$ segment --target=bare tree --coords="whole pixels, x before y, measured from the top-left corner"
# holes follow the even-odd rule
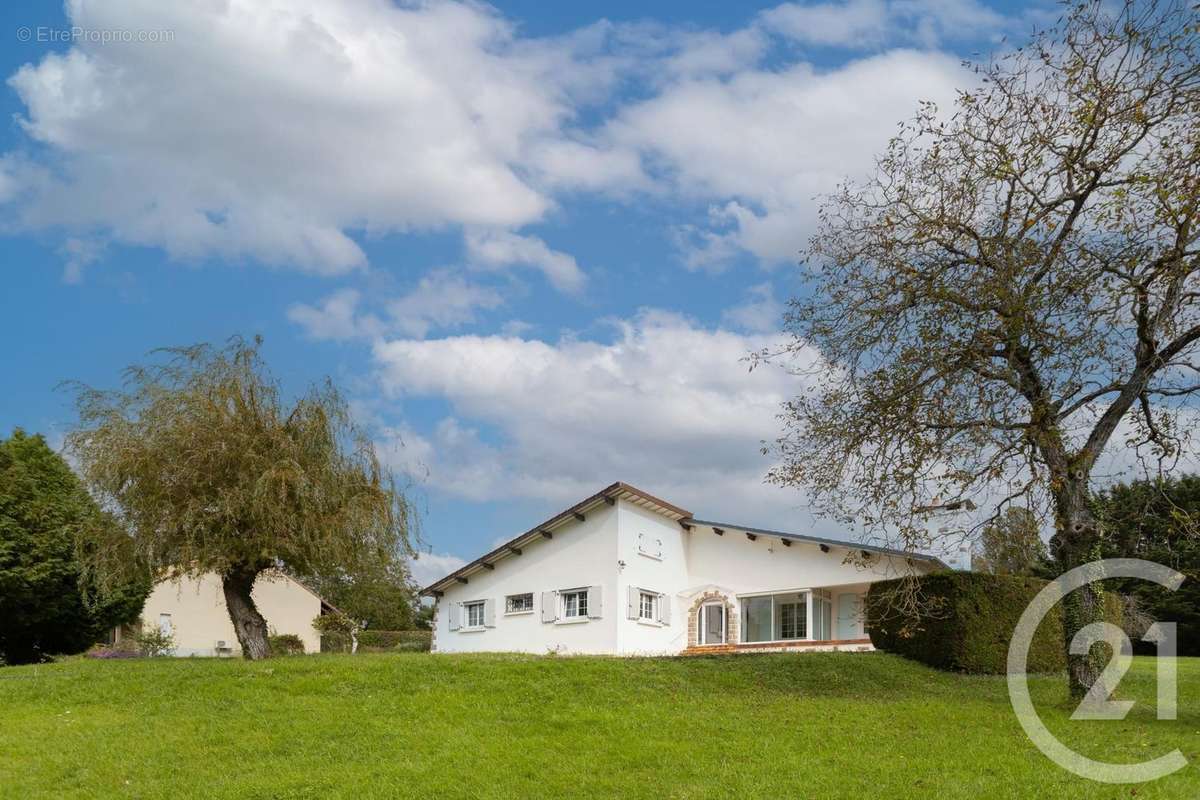
[[[230,618],[246,659],[268,656],[268,628],[251,595],[261,572],[278,567],[304,575],[337,569],[355,572],[365,564],[386,563],[411,551],[409,536],[412,509],[378,459],[370,439],[353,424],[341,394],[329,383],[314,387],[288,407],[260,357],[258,339],[250,345],[237,338],[223,351],[206,345],[157,351],[159,363],[126,369],[126,390],[106,392],[77,385],[80,424],[67,439],[92,490],[123,515],[138,554],[156,579],[168,574],[219,573]],[[87,565],[102,583],[127,571],[132,562],[97,549]]]
[[[1196,8],[1177,0],[1126,1],[1122,6],[1085,2],[1069,7],[1057,25],[1034,36],[1031,43],[976,67],[977,86],[961,92],[951,115],[927,104],[893,138],[867,182],[846,184],[824,205],[805,265],[811,291],[792,302],[786,324],[793,339],[778,357],[821,376],[812,390],[786,404],[773,481],[805,487],[818,506],[916,550],[932,543],[925,511],[969,499],[991,512],[975,520],[983,526],[1015,500],[1055,520],[1057,557],[1066,566],[1089,562],[1101,531],[1088,503],[1098,459],[1116,436],[1150,468],[1170,470],[1197,418],[1194,397],[1200,386],[1197,343],[1200,338],[1200,27]],[[1067,598],[1067,637],[1102,614],[1097,590],[1086,587]],[[1079,696],[1099,678],[1098,651],[1087,657],[1069,656],[1071,692]]]

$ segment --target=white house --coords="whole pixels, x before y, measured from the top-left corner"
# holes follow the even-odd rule
[[[938,558],[822,538],[699,519],[688,511],[619,481],[421,590],[435,599],[434,652],[503,651],[608,654],[676,654],[684,652],[774,649],[870,650],[861,614],[864,595],[872,582],[913,572],[922,573],[947,567]]]

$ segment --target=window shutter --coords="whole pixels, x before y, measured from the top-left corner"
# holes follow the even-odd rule
[[[601,586],[590,586],[587,590],[588,617],[593,619],[602,617],[601,600]]]
[[[658,597],[658,606],[659,622],[665,625],[670,625],[671,603],[671,595],[663,594]]]
[[[633,586],[629,586],[627,590],[627,618],[634,621],[640,617],[640,611],[639,607],[640,597],[640,593],[638,587]]]
[[[461,625],[461,616],[460,603],[456,602],[448,603],[449,623],[449,630],[456,631],[460,629]]]
[[[484,627],[491,628],[495,627],[495,600],[489,598],[484,601]]]
[[[542,596],[541,618],[543,622],[554,622],[557,617],[557,607],[556,592],[542,592]]]

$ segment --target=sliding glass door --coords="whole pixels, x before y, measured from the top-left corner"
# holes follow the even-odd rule
[[[831,640],[831,624],[832,610],[831,593],[825,590],[815,590],[812,596],[812,620],[813,634],[811,638],[818,641]]]
[[[742,615],[742,641],[748,643],[803,640],[808,638],[808,592],[741,597]]]
[[[773,624],[772,597],[768,596],[742,598],[742,610],[743,618],[742,627],[742,641],[747,642],[758,642],[771,641],[772,637]]]

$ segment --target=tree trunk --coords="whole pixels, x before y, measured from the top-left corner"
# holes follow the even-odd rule
[[[1090,624],[1104,620],[1103,600],[1099,586],[1088,583],[1067,595],[1062,601],[1064,642],[1068,672],[1069,691],[1072,698],[1081,699],[1099,680],[1108,660],[1105,648],[1093,646],[1086,654],[1072,654],[1070,646],[1073,638],[1079,630]],[[1057,508],[1057,555],[1059,563],[1069,570],[1098,558],[1095,547],[1099,541],[1099,527],[1090,507],[1086,479],[1080,477],[1066,482],[1064,489],[1055,496]]]
[[[269,657],[268,630],[267,623],[257,608],[252,597],[252,591],[256,580],[262,569],[248,567],[233,568],[224,574],[222,579],[223,591],[230,617],[244,657],[250,660],[260,660]]]
[[[1108,652],[1106,648],[1094,646],[1085,654],[1074,654],[1070,652],[1070,643],[1075,633],[1088,624],[1103,620],[1103,599],[1094,585],[1088,584],[1069,594],[1063,601],[1065,647],[1067,651],[1068,681],[1071,697],[1081,700],[1092,686],[1101,680],[1101,675],[1107,663]]]

